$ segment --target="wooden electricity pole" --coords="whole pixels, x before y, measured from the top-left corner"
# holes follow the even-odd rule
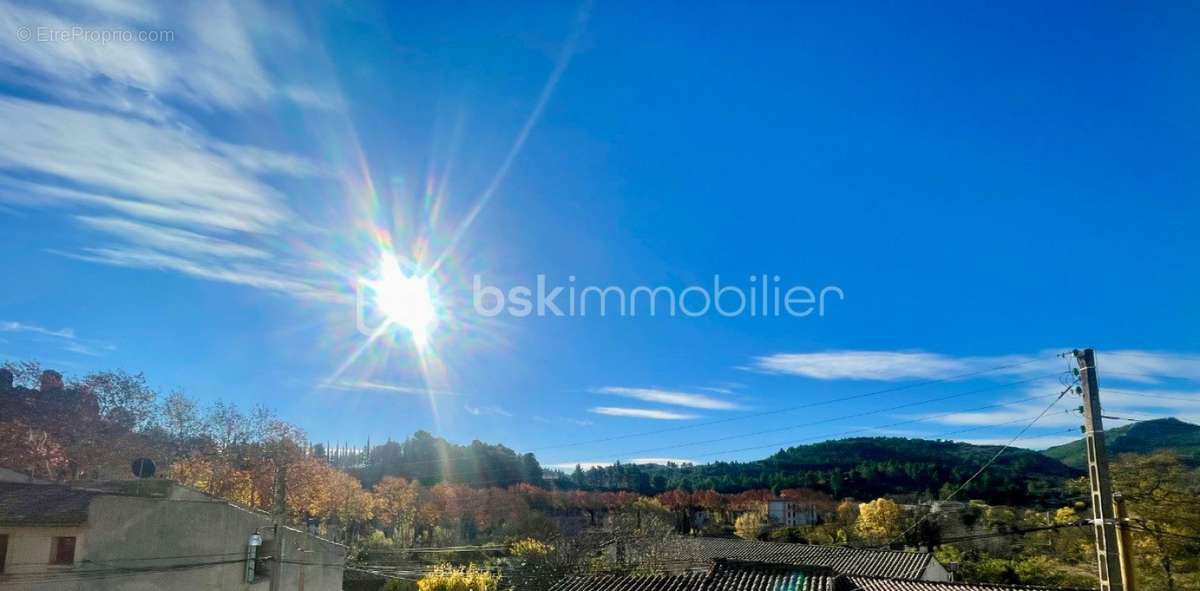
[[[1093,521],[1098,560],[1100,591],[1125,591],[1121,576],[1122,570],[1119,556],[1113,495],[1102,419],[1094,351],[1090,349],[1073,351],[1079,368],[1082,391],[1085,441],[1088,463]]]
[[[1124,591],[1136,591],[1136,585],[1133,552],[1133,543],[1124,500],[1119,490],[1114,495],[1114,510],[1117,521],[1118,539],[1122,580],[1124,585]]]

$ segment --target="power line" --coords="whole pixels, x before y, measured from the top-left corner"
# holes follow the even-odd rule
[[[1002,532],[993,532],[987,533],[939,539],[941,544],[951,544],[961,542],[1028,534],[1074,527],[1086,527],[1091,524],[1087,521],[1079,521],[1079,522],[1064,524],[1057,524],[1032,528],[1010,530]]]
[[[1183,360],[1200,362],[1200,356],[1190,354],[1176,353],[1155,353],[1142,351],[1126,350],[1115,350],[1108,353],[1111,357],[1133,356],[1138,357],[1143,357],[1162,361],[1175,360]]]
[[[708,457],[754,450],[792,446],[805,442],[832,439],[844,436],[872,432],[894,427],[927,422],[963,413],[1008,406],[1026,401],[1042,399],[1052,395],[1036,395],[1009,401],[967,408],[879,425],[823,434],[804,438],[740,448],[728,449],[702,454],[693,454],[693,457]],[[932,437],[939,437],[980,430],[1027,420],[1032,417],[1025,416],[1012,420],[934,434]],[[459,483],[466,485],[476,485],[502,483],[510,483],[509,479],[476,480]],[[878,413],[873,411],[846,416],[841,418],[855,418]],[[710,441],[699,441],[692,444],[699,445]]]
[[[998,371],[1020,367],[1044,360],[1044,356],[1016,363],[1001,365],[946,377],[903,385],[820,401],[765,411],[744,414],[727,418],[667,428],[656,429],[583,441],[530,448],[529,452],[563,448],[598,443],[604,443],[619,440],[698,428],[799,410],[906,390],[941,383],[960,380]]]
[[[793,446],[803,442],[830,439],[900,426],[931,421],[963,413],[1008,406],[1027,401],[1042,399],[1052,395],[1036,395],[1008,401],[967,408],[879,425],[837,432],[827,433],[810,437],[747,447],[721,450],[702,454],[693,454],[693,457],[708,457],[734,453],[787,446]],[[938,437],[973,431],[1026,420],[1031,417],[1021,417],[1014,420],[973,427],[959,430],[935,434],[932,437]],[[511,482],[511,480],[479,480],[463,482],[462,484],[472,485]],[[877,410],[840,417],[838,420],[878,414]],[[687,445],[698,445],[711,442],[710,440],[702,440]]]
[[[1043,417],[1071,390],[1072,386],[1069,386],[1058,394],[1052,402],[1044,408],[1040,414],[1018,432],[970,477],[942,499],[942,501],[947,501],[953,498],[975,479],[985,471],[1007,450]],[[912,525],[890,541],[886,547],[904,537],[927,519],[929,514],[925,514]]]
[[[701,428],[709,426],[786,413],[922,387],[930,385],[955,381],[1019,367],[1042,361],[1047,357],[1042,356],[1015,363],[1006,364],[937,379],[929,380],[796,405],[690,424],[565,443],[529,448],[523,453],[530,453],[600,443],[604,443],[660,434]],[[437,458],[405,460],[401,463],[410,466],[417,465],[443,463],[460,459],[473,459],[468,455],[446,456]],[[1030,382],[1060,374],[1056,373],[993,387],[982,388],[960,394],[965,395]],[[772,431],[763,431],[740,436],[720,438],[715,441],[751,436]],[[779,431],[800,427],[796,426],[772,430]],[[646,453],[646,449],[626,453]],[[653,448],[648,451],[657,451],[665,448]],[[953,398],[961,395],[952,395],[943,399]],[[700,443],[709,443],[715,440],[705,440]],[[942,399],[934,399],[925,402],[934,402]]]
[[[1113,388],[1108,390],[1118,396],[1132,396],[1142,398],[1168,400],[1190,402],[1195,403],[1200,402],[1200,396],[1190,397],[1164,395],[1162,394],[1151,394],[1143,392],[1137,392],[1126,390],[1119,388]],[[1106,375],[1115,374],[1116,372],[1106,372]]]
[[[963,409],[912,419],[836,433],[827,434],[801,439],[730,450],[726,450],[695,456],[702,457],[747,451],[759,449],[793,445],[799,442],[833,438],[846,435],[855,434],[917,423],[926,422],[962,413],[1007,406],[1020,402],[1045,398],[1050,395],[1037,395],[1002,403],[998,403]],[[985,428],[1007,423],[988,424],[967,430],[975,430]]]
[[[1159,535],[1164,535],[1193,541],[1200,542],[1200,536],[1196,536],[1176,533],[1167,531],[1158,530],[1138,525],[1126,523],[1125,526],[1132,530]]]
[[[141,574],[170,572],[198,568],[204,568],[239,563],[243,563],[246,558],[234,560],[212,561],[171,565],[161,565],[145,567],[106,567],[85,570],[57,572],[44,571],[31,573],[13,573],[4,575],[6,580],[14,580],[20,582],[48,582],[93,580],[121,576],[131,576]]]
[[[970,390],[862,412],[849,414],[805,423],[735,435],[713,438],[624,452],[625,461],[636,459],[636,454],[701,445],[814,426],[844,420],[880,414],[891,411],[959,398],[982,392],[996,390],[1033,382],[1055,376],[1062,372],[1055,372],[1034,377]],[[705,457],[791,445],[810,440],[860,433],[885,428],[929,421],[960,413],[1008,406],[1021,402],[1042,398],[1046,395],[1037,395],[999,403],[969,408],[867,428],[858,429],[821,436],[718,451],[699,455],[694,457]],[[463,478],[457,483],[467,485],[504,484],[516,484],[524,481],[520,474],[509,477],[483,480]],[[506,468],[467,470],[471,473],[480,474],[508,472]],[[430,463],[438,460],[401,461],[402,466]],[[792,409],[832,403],[837,400],[828,400],[799,406]],[[610,458],[597,458],[593,460],[580,461],[580,463],[607,462]],[[764,413],[755,413],[752,417],[788,411],[789,409]],[[860,398],[874,393],[866,393],[844,398]],[[1023,364],[999,366],[1005,368]],[[619,439],[615,437],[607,440]]]
[[[983,392],[1006,388],[1016,385],[1028,383],[1058,375],[1057,371],[1056,373],[961,392],[872,410],[868,412],[855,413],[804,423],[699,441],[676,444],[623,452],[627,456],[680,448],[732,440],[820,425],[848,419],[857,418],[959,398]],[[580,462],[585,463],[603,460],[595,459]]]

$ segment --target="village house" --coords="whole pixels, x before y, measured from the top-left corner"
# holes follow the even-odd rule
[[[771,525],[779,527],[795,527],[816,524],[818,520],[818,514],[815,505],[803,503],[783,498],[776,497],[767,500],[767,515]]]
[[[251,510],[166,480],[135,480],[62,484],[33,482],[10,471],[0,474],[0,588],[15,591],[119,591],[171,589],[194,591],[239,590],[340,591],[346,547],[287,526],[277,526],[269,514]]]

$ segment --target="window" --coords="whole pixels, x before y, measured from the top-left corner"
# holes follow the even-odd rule
[[[72,536],[67,536],[63,537],[53,537],[52,539],[50,563],[57,565],[70,565],[74,563],[75,553],[76,538]]]
[[[5,573],[5,561],[7,553],[8,535],[4,534],[0,534],[0,573]]]

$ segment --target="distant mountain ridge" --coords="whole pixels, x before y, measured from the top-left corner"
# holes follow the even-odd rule
[[[963,498],[977,498],[1004,504],[1026,504],[1061,497],[1063,480],[1083,475],[1083,471],[1031,450],[1010,447],[997,457],[1000,446],[971,444],[962,442],[891,437],[864,437],[826,441],[783,449],[761,460],[690,465],[642,465],[616,464],[572,473],[569,478],[578,486],[596,489],[624,489],[650,493],[679,488],[733,493],[757,489],[807,488],[830,493],[836,498],[851,497],[866,499],[887,495],[912,494],[928,498],[945,495],[970,479],[970,484],[960,493]],[[996,462],[972,480],[973,475],[994,457]]]
[[[1147,454],[1164,449],[1178,454],[1183,461],[1193,465],[1200,465],[1200,426],[1182,421],[1175,418],[1165,418],[1138,422],[1112,429],[1106,428],[1106,443],[1110,456],[1131,453]],[[1085,468],[1087,463],[1086,449],[1082,439],[1073,442],[1049,448],[1042,453],[1075,468]]]

